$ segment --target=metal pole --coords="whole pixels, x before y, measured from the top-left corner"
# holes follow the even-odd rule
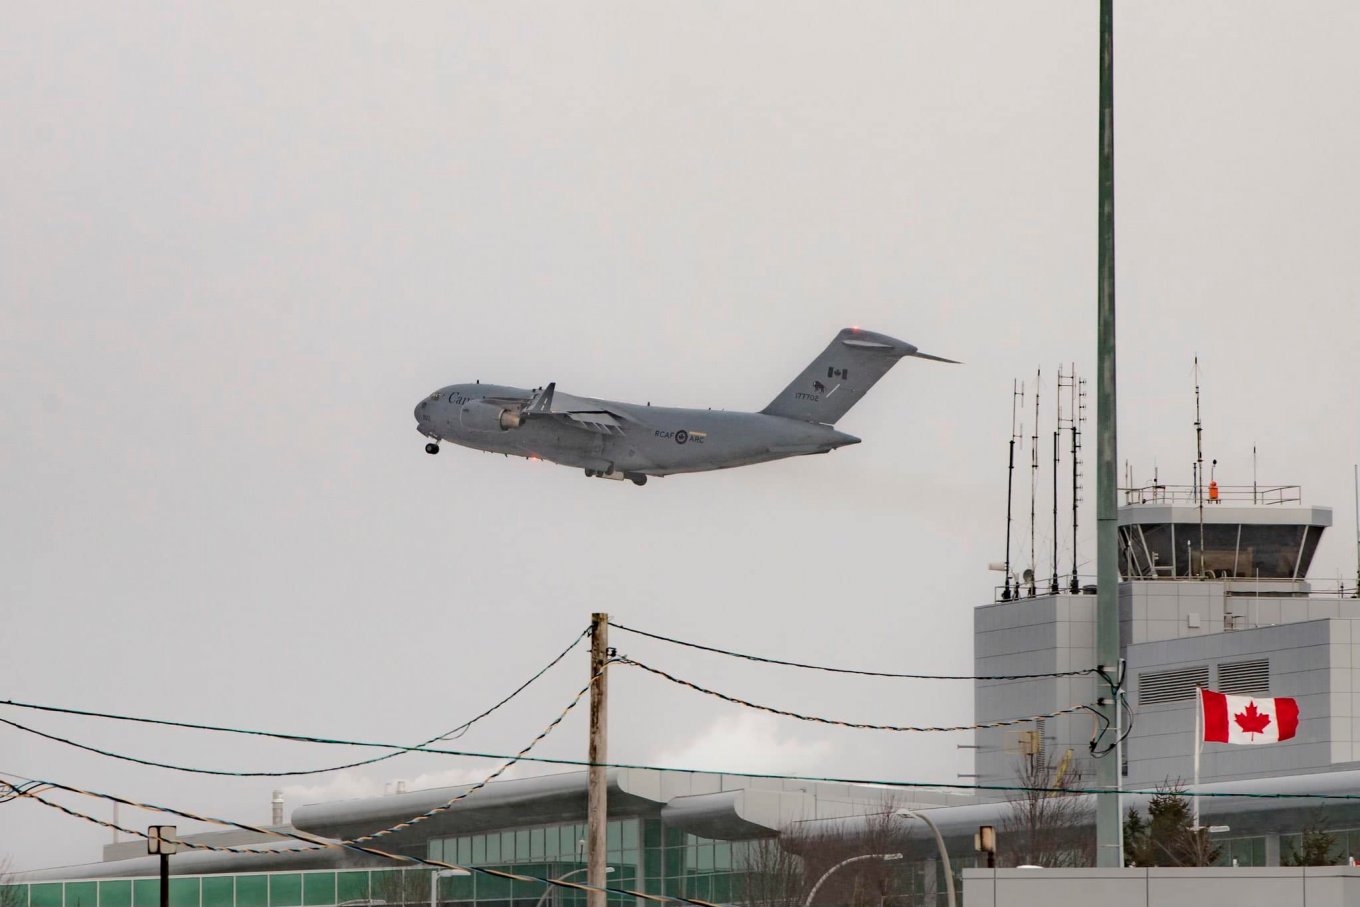
[[[587,907],[606,907],[606,894],[603,889],[606,881],[607,773],[602,763],[607,761],[607,676],[605,672],[608,656],[608,614],[595,612],[592,616],[592,641],[590,666],[592,681],[590,696],[587,843],[587,881],[591,888],[587,893]]]
[[[1069,590],[1074,595],[1079,593],[1080,587],[1078,569],[1078,517],[1079,495],[1079,465],[1078,460],[1079,440],[1077,396],[1077,380],[1074,364],[1071,378],[1073,401],[1072,406],[1071,439],[1072,465],[1072,503],[1073,559]]]
[[[956,896],[951,864],[944,840],[936,824],[926,815],[904,807],[899,807],[896,811],[898,815],[919,819],[925,823],[933,833],[944,869],[946,885],[946,895],[948,907],[956,907]]]
[[[1060,430],[1055,428],[1053,435],[1054,452],[1053,461],[1053,497],[1052,520],[1053,527],[1052,564],[1052,572],[1050,586],[1050,593],[1055,595],[1059,592],[1058,575],[1058,471]],[[1059,399],[1060,406],[1060,391],[1058,391]]]
[[[856,862],[873,859],[877,859],[886,861],[899,860],[903,857],[901,853],[894,854],[868,854],[860,855],[846,859],[834,865],[823,874],[814,885],[804,902],[804,907],[811,907],[814,898],[822,885],[828,877],[843,867]],[[952,898],[949,904],[953,907]]]
[[[1120,653],[1118,599],[1116,361],[1113,81],[1113,0],[1100,0],[1098,239],[1097,513],[1097,574],[1096,657],[1112,678],[1118,676]],[[1106,792],[1097,794],[1097,866],[1120,867],[1123,863],[1121,808],[1118,791],[1121,779],[1118,748],[1112,745],[1104,758],[1096,759],[1096,786]],[[1115,690],[1103,691],[1098,708],[1107,720],[1116,741],[1121,733]]]
[[[431,873],[429,907],[437,907],[438,903],[438,880],[442,878],[446,878],[458,876],[465,877],[471,874],[467,871],[458,869],[436,869]]]
[[[1030,523],[1031,535],[1030,540],[1031,558],[1030,568],[1031,574],[1029,595],[1033,597],[1036,591],[1037,563],[1036,534],[1036,508],[1037,480],[1039,465],[1039,420],[1040,414],[1039,401],[1041,378],[1041,370],[1036,370],[1034,432],[1032,436],[1030,515]]]
[[[552,885],[546,885],[545,890],[536,903],[534,907],[543,907],[548,898],[557,888]],[[563,881],[573,876],[587,871],[586,867],[570,871],[554,880],[556,881]],[[612,873],[615,867],[606,867],[606,874]]]
[[[170,902],[169,893],[169,854],[162,852],[159,856],[159,864],[160,882],[159,886],[160,902],[160,907],[169,907]]]
[[[1011,570],[1010,553],[1012,514],[1012,493],[1014,466],[1015,439],[1013,435],[1009,443],[1009,456],[1007,506],[1006,544],[1005,575],[1002,599],[1008,601],[1011,597]],[[1017,588],[1017,598],[1019,597]]]

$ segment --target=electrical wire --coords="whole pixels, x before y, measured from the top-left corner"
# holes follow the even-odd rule
[[[360,843],[377,839],[408,828],[451,809],[457,804],[488,785],[512,766],[523,759],[532,749],[552,732],[580,702],[583,697],[600,678],[608,664],[605,664],[553,720],[547,724],[541,732],[514,756],[506,757],[501,765],[480,781],[465,788],[446,802],[423,813],[388,827],[341,843]],[[32,729],[0,717],[1,722],[55,741],[66,743],[97,754],[135,763],[185,772],[205,774],[222,774],[220,772],[151,761],[114,753],[70,741]],[[296,850],[276,849],[274,853],[301,852]]]
[[[999,675],[939,675],[895,673],[835,667],[789,661],[728,650],[663,635],[630,627],[610,621],[610,626],[634,634],[669,643],[754,662],[850,675],[884,678],[930,680],[970,680],[997,681],[1057,678],[1089,675],[1097,672],[1097,667],[1063,672]]]
[[[589,627],[572,641],[570,645],[506,697],[468,721],[442,734],[432,737],[413,747],[398,746],[393,752],[373,758],[322,768],[304,770],[252,771],[218,770],[190,767],[122,754],[56,735],[1,717],[0,722],[21,731],[102,756],[145,766],[190,773],[230,777],[290,777],[321,774],[370,765],[412,752],[422,752],[430,745],[441,741],[459,738],[476,723],[504,706],[561,661],[591,632]],[[49,709],[47,710],[92,717],[114,717],[75,710]],[[0,705],[39,708],[21,703],[4,701]],[[182,727],[188,726],[172,722],[150,722]],[[282,739],[301,739],[286,734]],[[120,718],[120,720],[142,721],[134,718]]]
[[[169,807],[135,801],[109,794],[77,788],[51,781],[29,780],[33,783],[78,795],[219,826],[239,829],[319,845],[305,850],[341,848],[402,863],[481,874],[516,881],[531,882],[589,892],[594,891],[639,898],[656,903],[684,903],[704,907],[721,907],[708,901],[674,896],[662,896],[636,890],[606,886],[597,887],[582,883],[474,866],[465,867],[443,861],[393,853],[354,843],[332,841],[302,832],[260,827],[218,818],[200,815]],[[25,789],[0,781],[14,796],[26,798],[79,819],[136,836],[149,839],[149,833],[122,827],[54,802],[29,789]],[[253,855],[274,854],[286,851],[217,846],[181,841],[180,846],[188,849]]]
[[[532,740],[515,755],[507,759],[497,768],[479,782],[468,787],[444,803],[430,809],[423,813],[383,829],[340,842],[345,845],[371,841],[411,827],[449,810],[489,784],[519,761],[552,732],[580,702],[583,697],[603,676],[608,666],[607,661],[558,715]],[[274,852],[292,852],[286,850]]]
[[[951,732],[1006,727],[1052,718],[1090,708],[1084,705],[1073,706],[1042,714],[990,722],[953,726],[905,726],[859,723],[803,714],[756,703],[710,689],[626,657],[619,657],[618,662],[639,668],[677,684],[733,704],[781,716],[805,721],[846,728],[898,732]]]
[[[1089,751],[1093,758],[1103,758],[1114,752],[1131,735],[1136,719],[1136,712],[1132,707],[1127,697],[1124,685],[1127,673],[1127,665],[1122,661],[1117,681],[1102,667],[1097,668],[1097,673],[1110,687],[1112,695],[1117,696],[1127,717],[1123,731],[1115,742],[1101,747],[1100,742],[1113,726],[1111,720],[1092,706],[1082,707],[1091,712],[1099,723],[1093,730],[1092,737],[1088,745]]]
[[[617,761],[590,762],[586,760],[543,756],[525,755],[518,761],[585,769],[596,767],[650,771],[672,774],[721,774],[736,778],[862,785],[904,789],[1012,792],[1099,794],[1103,793],[1154,794],[1156,790],[1101,788],[1064,788],[871,778],[833,775],[819,775],[703,769]],[[5,700],[0,704],[32,709],[70,713],[115,720],[169,725],[183,728],[281,739],[326,745],[396,749],[475,759],[500,760],[512,758],[509,754],[433,747],[405,747],[395,743],[346,739],[311,737],[254,730],[175,722],[22,703]],[[1256,792],[1201,792],[1199,796],[1209,798],[1320,800],[1360,801],[1360,794],[1323,794]],[[11,772],[0,772],[25,781],[34,780]]]

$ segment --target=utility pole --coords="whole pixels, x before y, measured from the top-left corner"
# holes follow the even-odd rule
[[[1118,678],[1120,659],[1118,596],[1116,362],[1113,78],[1113,0],[1100,0],[1099,29],[1098,248],[1097,453],[1097,606],[1095,636],[1097,661],[1111,678]],[[1121,753],[1117,742],[1121,733],[1115,688],[1101,689],[1097,709],[1109,723],[1111,737],[1105,756],[1095,760],[1097,787],[1106,792],[1096,794],[1097,865],[1103,868],[1123,866],[1121,807],[1118,790],[1121,779]]]
[[[605,670],[609,658],[608,639],[608,614],[595,612],[592,616],[591,632],[592,638],[590,666],[592,680],[590,694],[587,842],[587,884],[592,888],[587,894],[587,907],[606,907],[606,895],[603,889],[606,883],[607,825],[607,772],[603,764],[607,759],[607,674]]]

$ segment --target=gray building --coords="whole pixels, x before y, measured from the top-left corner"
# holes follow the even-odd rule
[[[1360,769],[1360,707],[1355,669],[1360,668],[1360,603],[1354,588],[1313,582],[1307,574],[1319,540],[1333,519],[1328,508],[1302,505],[1298,488],[1225,488],[1211,501],[1207,490],[1157,485],[1129,490],[1119,511],[1121,648],[1129,697],[1122,771],[1125,787],[1135,789],[1192,781],[1196,743],[1197,687],[1239,694],[1295,697],[1300,706],[1300,723],[1294,739],[1263,746],[1202,745],[1200,783],[1217,791],[1251,779],[1291,779],[1295,791],[1342,792],[1337,781]],[[1078,671],[1095,665],[1095,587],[1055,592],[1021,584],[1018,591],[975,610],[975,668],[979,676]],[[1022,760],[1036,752],[1070,779],[1095,777],[1090,747],[1093,717],[1080,711],[1013,729],[982,730],[976,734],[976,772],[980,784],[1015,785]],[[974,698],[978,722],[1051,712],[1095,701],[1098,679],[1080,674],[1072,677],[978,682]],[[1296,834],[1307,821],[1295,803],[1234,804],[1216,800],[1203,803],[1204,815],[1232,813],[1237,846],[1229,839],[1227,853],[1245,863],[1277,862],[1281,835]],[[1360,813],[1349,807],[1328,809],[1331,819],[1360,826]],[[1343,850],[1360,847],[1342,832]]]

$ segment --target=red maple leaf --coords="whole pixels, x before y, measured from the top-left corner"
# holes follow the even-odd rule
[[[1257,709],[1253,700],[1248,704],[1243,713],[1234,714],[1234,719],[1244,732],[1253,735],[1257,733],[1263,733],[1272,720],[1268,714],[1260,713]]]

